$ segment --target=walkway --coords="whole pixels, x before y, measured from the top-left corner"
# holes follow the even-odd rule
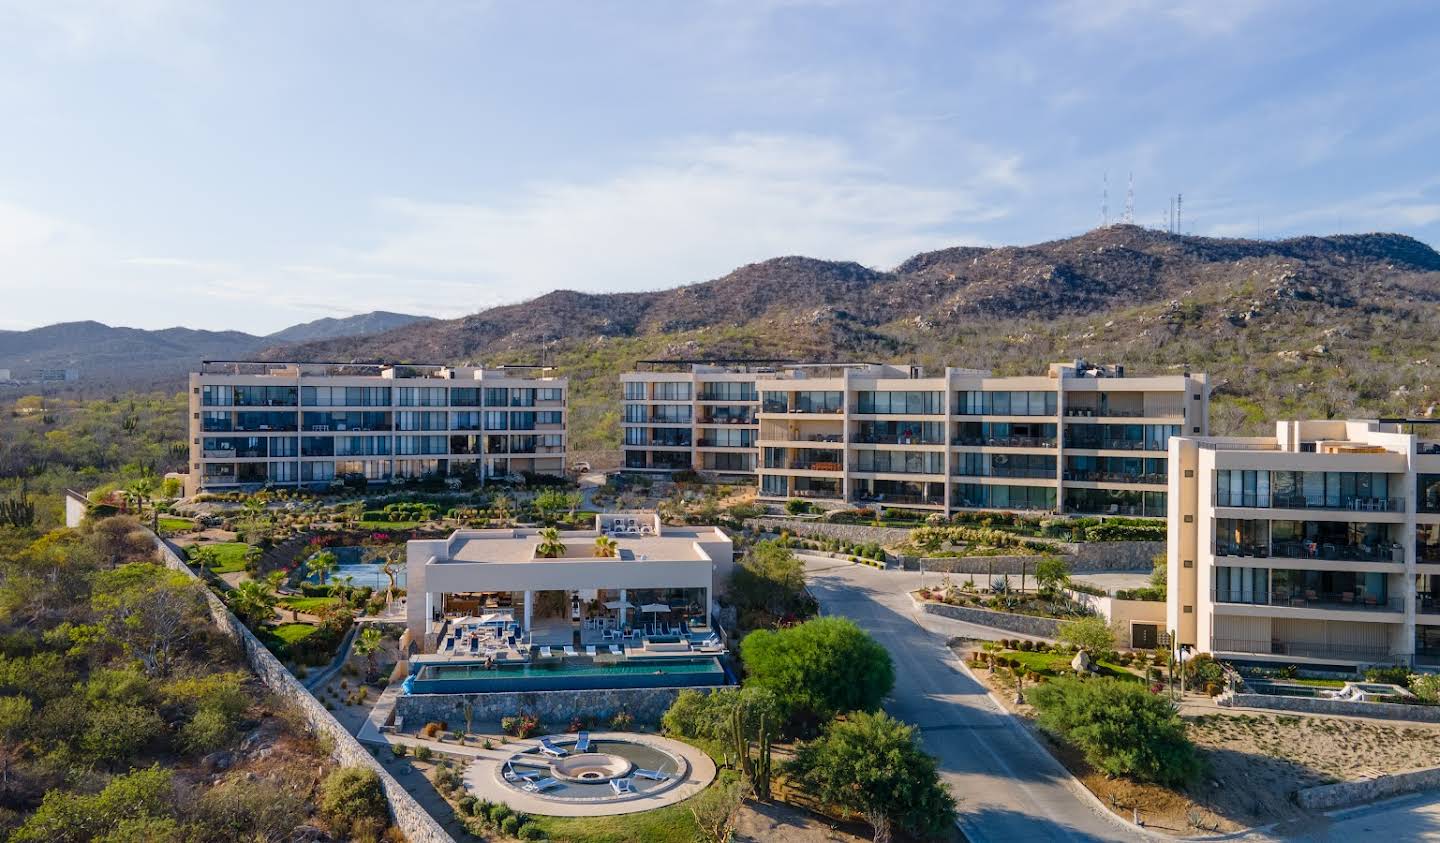
[[[958,800],[961,828],[972,843],[995,841],[1101,841],[1154,839],[1107,813],[1060,764],[989,697],[984,686],[966,674],[945,644],[949,637],[960,635],[991,639],[1015,636],[995,629],[914,612],[908,592],[919,586],[919,573],[880,570],[821,557],[804,556],[811,590],[826,614],[847,616],[871,633],[891,654],[896,666],[896,687],[885,707],[892,715],[918,726],[926,749],[939,758],[942,774]]]

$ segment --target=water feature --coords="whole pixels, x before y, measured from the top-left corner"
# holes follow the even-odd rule
[[[375,592],[382,592],[389,587],[389,580],[380,561],[380,551],[386,549],[366,546],[338,546],[326,548],[337,555],[339,566],[330,576],[331,581],[337,576],[349,576],[353,578],[352,584],[357,587],[370,586]],[[406,575],[403,565],[396,575],[396,587],[403,590],[406,586]],[[318,575],[309,575],[306,581],[319,583]]]
[[[570,660],[534,663],[497,663],[492,668],[480,663],[441,664],[423,665],[405,681],[406,693],[476,693],[510,691],[577,690],[624,688],[686,687],[706,687],[726,684],[725,671],[715,657],[633,660],[608,663],[585,660]]]

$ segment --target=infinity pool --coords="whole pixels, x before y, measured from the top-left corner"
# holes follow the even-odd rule
[[[348,576],[352,578],[352,584],[357,587],[368,586],[380,593],[389,587],[389,579],[383,570],[383,566],[374,560],[377,556],[375,549],[361,546],[341,546],[329,548],[339,559],[339,566],[329,577],[330,582],[337,576]],[[396,587],[402,589],[406,588],[406,573],[402,564],[396,578]],[[318,574],[307,577],[308,582],[319,582]]]
[[[726,672],[715,657],[694,659],[630,661],[603,663],[584,661],[508,664],[500,663],[489,669],[480,664],[448,664],[423,666],[405,681],[406,692],[413,694],[436,693],[473,693],[534,690],[589,690],[621,688],[680,687],[699,687],[723,685],[726,681]]]

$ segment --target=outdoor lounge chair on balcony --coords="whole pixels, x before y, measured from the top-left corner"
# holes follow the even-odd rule
[[[503,775],[506,781],[514,783],[522,781],[527,782],[533,782],[542,777],[538,771],[522,772],[516,770],[511,762],[507,761],[502,769]]]
[[[585,647],[586,655],[594,658],[597,654],[597,649],[595,645],[588,645]]]
[[[609,650],[612,655],[623,655],[623,649],[620,645],[611,644],[609,646]]]
[[[657,781],[667,781],[670,777],[668,774],[660,771],[644,769],[635,769],[633,775],[636,777]]]
[[[526,791],[533,792],[541,792],[550,788],[558,786],[561,783],[556,779],[551,777],[547,777],[532,782],[528,782],[522,786]]]
[[[577,735],[575,745],[575,751],[579,753],[585,753],[590,751],[591,739],[588,731],[580,731]]]
[[[541,752],[546,755],[553,758],[562,758],[568,753],[554,744],[548,738],[541,738],[539,742],[539,747]]]
[[[612,790],[619,795],[627,795],[635,793],[632,780],[628,778],[612,779],[610,783]]]
[[[553,654],[550,646],[546,645],[540,647],[540,654],[542,658],[551,658]]]
[[[564,645],[564,655],[567,657],[574,657],[578,655],[576,650],[573,645],[566,644],[568,645]]]

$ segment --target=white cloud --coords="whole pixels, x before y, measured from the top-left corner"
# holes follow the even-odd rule
[[[415,272],[464,279],[516,299],[558,287],[597,290],[652,288],[708,279],[746,262],[788,253],[856,260],[869,265],[890,266],[918,251],[963,241],[964,225],[1003,217],[1008,211],[996,196],[983,196],[979,186],[1012,184],[1019,178],[1017,160],[999,157],[968,185],[936,186],[905,183],[858,161],[848,146],[827,139],[773,135],[741,135],[721,140],[698,140],[671,145],[652,164],[591,182],[536,184],[507,202],[442,203],[400,198],[382,201],[381,208],[397,222],[396,229],[357,259],[390,272]]]

